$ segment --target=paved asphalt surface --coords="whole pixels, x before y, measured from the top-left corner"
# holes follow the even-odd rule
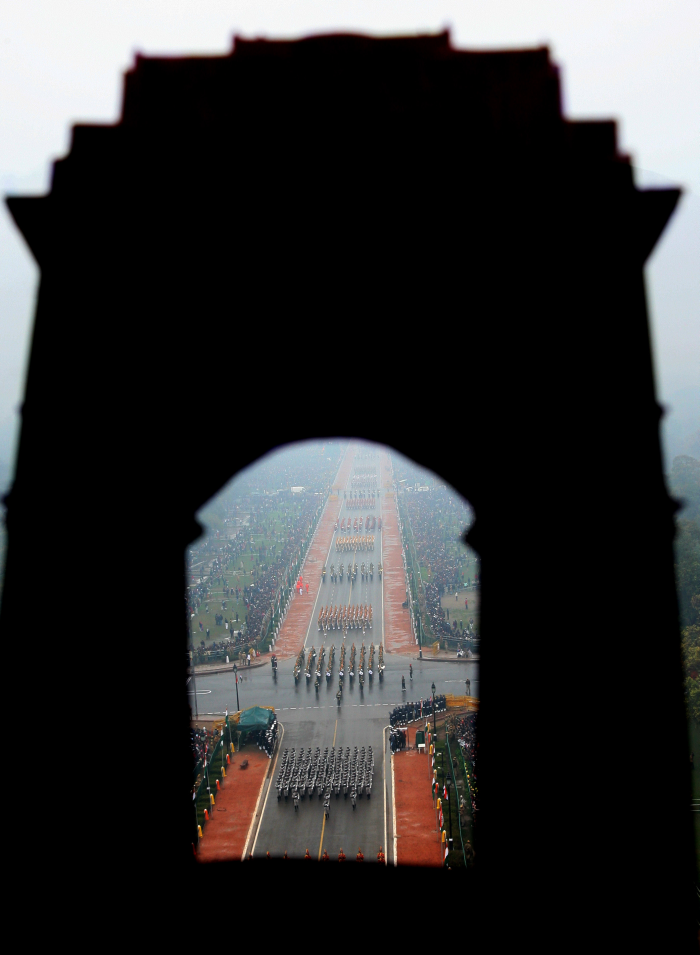
[[[402,702],[430,697],[433,681],[438,693],[465,694],[465,678],[471,679],[471,694],[479,696],[479,662],[459,663],[418,661],[412,657],[385,651],[385,679],[366,680],[364,689],[346,676],[340,708],[336,702],[339,650],[343,640],[342,631],[332,631],[324,637],[327,650],[334,642],[336,655],[331,681],[322,680],[319,691],[302,676],[298,685],[294,684],[292,657],[280,661],[276,681],[269,666],[248,671],[239,669],[239,701],[241,709],[256,705],[274,706],[284,735],[272,759],[273,772],[262,790],[259,827],[252,843],[254,856],[281,856],[286,850],[291,857],[303,857],[307,847],[313,859],[319,858],[325,848],[336,859],[341,845],[350,861],[361,847],[367,861],[375,861],[380,844],[385,848],[388,863],[393,865],[392,793],[387,728],[391,709]],[[359,798],[354,811],[350,799],[332,797],[329,820],[324,820],[323,803],[316,794],[303,800],[296,812],[291,799],[277,801],[278,754],[284,749],[333,747],[373,746],[375,767],[371,799]],[[381,532],[375,530],[375,551],[357,553],[356,563],[375,561],[374,581],[362,581],[359,573],[352,588],[346,575],[342,584],[320,583],[320,568],[303,572],[316,592],[313,613],[305,644],[318,650],[323,639],[316,626],[321,604],[373,604],[373,629],[363,636],[368,651],[371,640],[375,643],[375,660],[382,637],[382,583],[378,580],[377,566],[381,558]],[[229,672],[196,678],[197,710],[205,715],[237,710],[235,676]],[[353,554],[335,552],[336,532],[326,565],[344,563],[346,568]],[[349,630],[345,641],[347,660],[353,641],[356,645],[358,661],[363,631]],[[344,507],[341,516],[358,514]],[[406,691],[401,690],[401,675],[406,677]],[[409,679],[409,663],[413,664],[413,681]],[[372,515],[381,515],[379,501]],[[309,578],[318,574],[318,582]],[[194,703],[191,683],[190,700]]]
[[[472,694],[478,695],[478,662],[461,664],[422,662],[400,654],[385,654],[385,678],[381,683],[376,678],[361,691],[356,679],[351,687],[346,679],[341,707],[335,704],[336,681],[327,686],[324,679],[317,698],[313,685],[294,684],[292,659],[281,661],[276,682],[270,668],[266,667],[239,674],[239,698],[242,709],[257,704],[274,706],[285,733],[272,760],[274,771],[264,787],[260,807],[262,815],[254,845],[254,857],[264,856],[267,850],[275,856],[303,857],[307,848],[315,859],[325,850],[335,859],[341,846],[350,861],[361,847],[367,861],[375,860],[379,845],[384,846],[389,864],[393,864],[393,838],[391,772],[386,728],[391,709],[403,700],[416,700],[430,696],[433,680],[438,693],[465,694],[465,678],[470,677]],[[332,797],[329,820],[324,823],[323,803],[316,794],[303,800],[296,813],[291,800],[278,802],[275,784],[279,767],[276,755],[285,748],[327,748],[373,746],[375,769],[371,799],[358,798],[354,812],[349,799]],[[199,713],[231,711],[236,709],[234,673],[223,673],[196,679]],[[414,680],[409,681],[408,664],[413,662]],[[407,690],[402,694],[401,675],[406,675]]]

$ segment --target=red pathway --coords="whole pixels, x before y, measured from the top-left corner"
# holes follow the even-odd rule
[[[409,609],[405,609],[402,605],[406,598],[406,581],[402,555],[402,549],[396,504],[392,491],[384,489],[382,500],[382,538],[384,601],[384,627],[385,649],[391,652],[400,652],[415,651],[416,642],[412,629]],[[383,486],[391,477],[388,453],[381,452],[381,477]]]
[[[253,817],[263,781],[270,765],[267,755],[251,745],[236,753],[231,766],[227,768],[227,773],[222,790],[215,795],[215,802],[210,819],[204,827],[203,836],[197,848],[197,858],[201,862],[241,859],[245,848],[245,843]],[[245,759],[249,765],[244,769],[239,768]]]
[[[395,830],[397,838],[396,858],[399,865],[441,866],[443,862],[443,853],[438,838],[436,815],[430,785],[430,757],[415,750],[403,750],[393,755],[395,814]]]
[[[342,505],[342,498],[339,494],[339,501],[328,500],[320,518],[314,538],[309,548],[302,574],[304,582],[310,584],[308,596],[304,590],[304,596],[294,595],[287,614],[275,644],[275,652],[278,658],[296,656],[303,645],[310,622],[323,568],[333,536],[335,522],[339,517]],[[356,446],[349,445],[333,486],[343,489],[347,483],[355,456]]]

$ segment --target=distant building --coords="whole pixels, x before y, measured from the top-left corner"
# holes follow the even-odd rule
[[[296,487],[291,487],[290,490],[292,494],[298,494],[306,492],[306,488],[302,486],[298,486]]]

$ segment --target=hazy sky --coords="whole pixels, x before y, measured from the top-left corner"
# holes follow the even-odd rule
[[[500,49],[548,45],[562,72],[564,112],[570,119],[617,118],[621,150],[630,154],[641,184],[678,184],[688,192],[646,270],[660,398],[667,400],[683,389],[698,387],[700,405],[700,0],[492,0],[488,3],[422,0],[352,2],[348,0],[224,2],[207,0],[18,0],[4,4],[0,27],[0,191],[3,195],[46,192],[52,161],[66,153],[73,122],[115,122],[120,115],[124,71],[132,66],[135,52],[147,54],[229,53],[234,35],[287,38],[338,30],[376,34],[413,34],[450,28],[453,46],[468,49]],[[3,205],[0,209],[0,461],[12,462],[18,406],[21,400],[38,271]]]

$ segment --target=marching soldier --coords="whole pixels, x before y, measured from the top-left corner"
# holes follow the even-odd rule
[[[359,861],[364,861],[364,856],[361,850],[361,848],[358,848],[357,856],[356,857],[356,861],[361,862]]]
[[[346,857],[343,851],[342,847],[341,847],[339,852],[338,859],[339,862],[346,861]]]
[[[328,850],[324,850],[321,861],[330,861],[330,857],[327,851]]]
[[[307,847],[304,858],[306,860],[311,860],[311,856],[310,855],[309,850]]]
[[[386,860],[385,859],[385,854],[384,854],[382,846],[380,846],[379,851],[377,855],[377,861],[382,864],[384,864]]]

